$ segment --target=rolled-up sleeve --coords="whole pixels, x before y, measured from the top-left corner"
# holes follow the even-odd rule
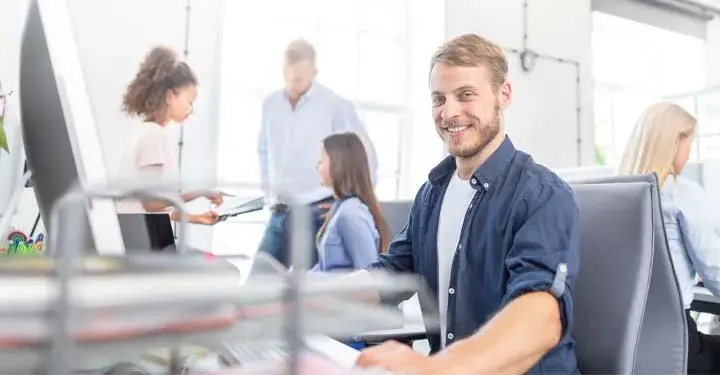
[[[518,211],[517,228],[511,248],[506,259],[506,264],[509,278],[503,302],[503,307],[514,299],[528,292],[546,291],[559,299],[562,324],[564,336],[572,325],[573,308],[572,289],[579,270],[579,229],[578,208],[570,187],[563,183],[554,181],[541,183],[530,189],[521,203],[522,207]]]

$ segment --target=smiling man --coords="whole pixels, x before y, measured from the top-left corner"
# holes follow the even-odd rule
[[[424,356],[401,344],[390,342],[364,351],[357,362],[359,366],[384,368],[402,374],[574,374],[578,372],[571,333],[573,318],[572,287],[578,271],[579,251],[578,209],[570,187],[551,171],[535,162],[529,155],[517,150],[504,132],[504,111],[510,106],[512,90],[507,78],[507,61],[500,47],[477,35],[463,35],[448,42],[437,51],[431,61],[430,84],[436,131],[445,143],[451,155],[430,171],[428,180],[418,192],[406,226],[383,255],[370,268],[423,275],[432,291],[438,292],[441,332],[429,337],[433,355]]]

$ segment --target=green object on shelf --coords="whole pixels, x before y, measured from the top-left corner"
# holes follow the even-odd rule
[[[0,148],[4,149],[9,155],[9,149],[6,134],[4,128],[4,124],[3,120],[5,115],[6,110],[6,106],[8,98],[7,98],[12,92],[6,94],[0,90]]]
[[[0,116],[0,148],[4,149],[7,153],[9,153],[9,149],[5,132],[3,124],[3,118],[4,117]]]

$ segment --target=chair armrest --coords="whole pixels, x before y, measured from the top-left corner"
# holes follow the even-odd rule
[[[690,310],[704,313],[708,313],[716,315],[720,315],[720,298],[717,297],[710,294],[696,292],[694,295],[694,299],[691,305]]]

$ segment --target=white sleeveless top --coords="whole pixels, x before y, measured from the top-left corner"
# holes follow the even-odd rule
[[[164,126],[151,122],[143,122],[136,125],[131,136],[128,145],[124,148],[120,166],[116,178],[125,183],[138,182],[142,183],[161,182],[173,183],[178,181],[180,177],[177,161],[177,143],[169,126]],[[118,213],[146,213],[140,201],[128,200],[117,203]],[[145,168],[153,166],[151,171]]]

